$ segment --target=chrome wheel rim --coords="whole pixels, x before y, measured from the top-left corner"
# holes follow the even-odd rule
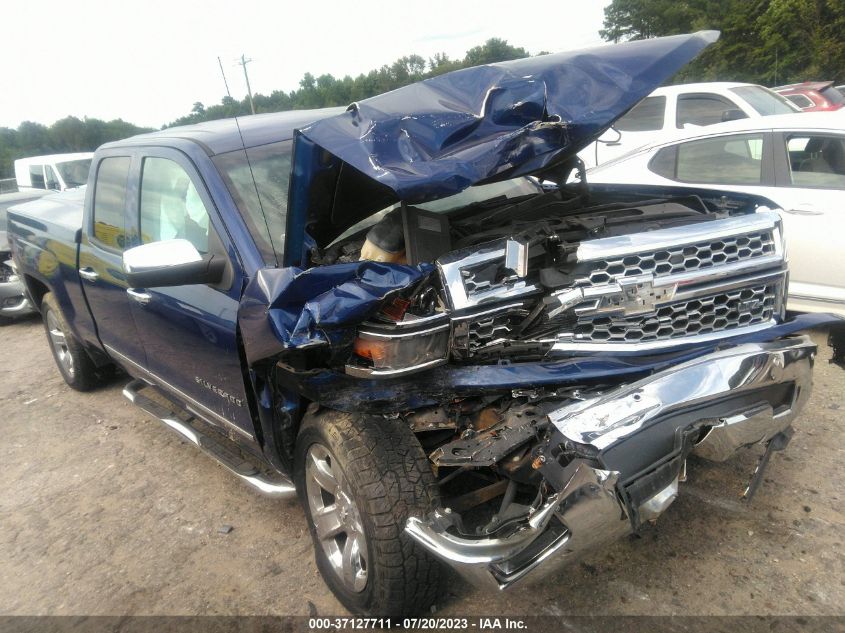
[[[60,328],[58,321],[51,310],[48,310],[46,317],[48,333],[50,340],[59,363],[69,376],[73,376],[74,372],[73,360],[68,348],[65,335]]]
[[[322,444],[313,444],[308,449],[305,466],[306,492],[311,516],[317,538],[333,570],[349,590],[357,593],[365,590],[368,574],[367,545],[359,512],[342,472],[336,460]]]

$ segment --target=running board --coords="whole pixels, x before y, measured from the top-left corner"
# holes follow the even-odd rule
[[[224,467],[263,495],[275,498],[293,498],[296,493],[294,484],[286,477],[276,482],[264,476],[256,466],[222,445],[219,441],[201,431],[189,423],[179,419],[177,414],[139,392],[150,385],[142,380],[135,379],[124,387],[123,394],[128,400],[161,422],[220,463]]]

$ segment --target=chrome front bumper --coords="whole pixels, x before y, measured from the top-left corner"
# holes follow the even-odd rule
[[[411,517],[405,531],[417,542],[474,583],[504,589],[529,575],[533,578],[546,575],[533,572],[539,568],[549,571],[580,553],[608,540],[628,533],[645,521],[655,520],[675,499],[690,451],[710,460],[724,461],[741,448],[767,442],[787,430],[810,396],[815,346],[806,335],[765,343],[744,344],[718,351],[620,387],[593,399],[567,404],[550,413],[552,436],[540,449],[540,472],[554,491],[517,529],[502,537],[475,537],[457,534],[448,507],[423,518]]]

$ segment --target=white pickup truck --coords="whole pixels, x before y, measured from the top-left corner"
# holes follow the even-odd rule
[[[679,130],[701,127],[727,121],[799,112],[798,108],[782,96],[762,86],[744,83],[724,82],[709,82],[676,85],[658,88],[634,107],[593,143],[577,154],[589,169],[639,147],[675,136]]]
[[[81,186],[86,184],[93,153],[70,153],[38,156],[19,159],[14,161],[15,177],[19,191],[34,189],[61,191]]]

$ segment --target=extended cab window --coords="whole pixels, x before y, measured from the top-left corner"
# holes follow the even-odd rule
[[[122,251],[125,247],[125,208],[127,184],[131,160],[129,157],[108,157],[101,161],[98,168],[93,205],[94,238],[103,245]]]
[[[666,96],[656,96],[654,97],[647,97],[641,101],[624,116],[618,120],[614,126],[618,131],[651,131],[663,129],[666,103]]]
[[[745,135],[732,135],[683,143],[661,149],[650,161],[649,168],[653,172],[670,179],[690,183],[734,185],[757,185],[761,183],[762,173],[763,140],[762,135],[747,134]]]
[[[726,112],[739,109],[735,103],[723,97],[713,94],[698,93],[678,96],[676,126],[681,129],[687,124],[698,126],[705,126],[722,122]],[[748,118],[744,114],[741,118]]]
[[[31,165],[29,168],[31,186],[34,188],[42,189],[46,188],[42,165]]]
[[[265,262],[272,265],[282,261],[284,243],[289,181],[291,168],[292,141],[288,140],[226,153],[215,156],[213,160],[225,182],[233,199]]]
[[[177,163],[169,159],[149,157],[144,160],[141,182],[140,215],[140,230],[142,243],[147,243],[178,238],[189,240],[200,253],[209,253],[209,218],[208,213],[194,185],[185,170]]]
[[[790,166],[790,177],[792,185],[804,187],[835,188],[840,189],[845,188],[845,138],[836,136],[810,136],[801,134],[790,136],[787,140],[787,149]]]

